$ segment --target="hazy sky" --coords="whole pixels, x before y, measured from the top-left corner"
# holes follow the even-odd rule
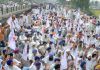
[[[92,1],[100,1],[100,0],[89,0]]]

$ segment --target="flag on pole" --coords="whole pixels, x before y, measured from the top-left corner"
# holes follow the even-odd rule
[[[16,44],[14,36],[15,37],[14,29],[13,31],[12,29],[9,35],[8,42],[8,47],[9,47],[14,50],[16,49]]]

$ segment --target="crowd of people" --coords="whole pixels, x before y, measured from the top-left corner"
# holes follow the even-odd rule
[[[100,70],[100,20],[93,16],[90,16],[80,11],[80,9],[71,9],[63,7],[51,8],[50,7],[46,9],[37,9],[40,11],[36,13],[32,12],[25,12],[21,14],[21,15],[17,17],[14,15],[10,16],[7,21],[7,23],[4,27],[0,22],[0,70]]]

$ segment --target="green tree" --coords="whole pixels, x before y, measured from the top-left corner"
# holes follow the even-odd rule
[[[64,5],[62,6],[66,5],[66,0],[58,0],[59,4]]]
[[[6,3],[10,0],[0,0],[0,3]]]
[[[71,3],[72,7],[77,8],[81,8],[79,9],[85,10],[89,9],[89,0],[71,0]]]
[[[74,8],[78,7],[77,6],[77,0],[71,0],[71,6]]]

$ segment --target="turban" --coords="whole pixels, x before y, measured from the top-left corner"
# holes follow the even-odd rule
[[[8,60],[7,63],[7,65],[11,65],[13,61],[12,60]]]
[[[82,61],[80,65],[82,69],[86,63],[84,60],[83,63]]]
[[[37,50],[35,49],[34,48],[32,52],[34,53],[37,53]]]
[[[60,59],[59,58],[55,58],[56,59],[53,61],[57,62],[55,61],[60,61]]]
[[[40,57],[36,56],[35,58],[35,62],[37,60],[40,60]]]
[[[51,47],[48,47],[47,49],[48,51],[51,50]]]
[[[40,62],[36,62],[35,64],[36,66],[40,66],[42,64]]]
[[[4,55],[6,52],[6,50],[1,51],[3,52]]]
[[[17,53],[19,53],[19,49],[17,48],[12,52]]]

